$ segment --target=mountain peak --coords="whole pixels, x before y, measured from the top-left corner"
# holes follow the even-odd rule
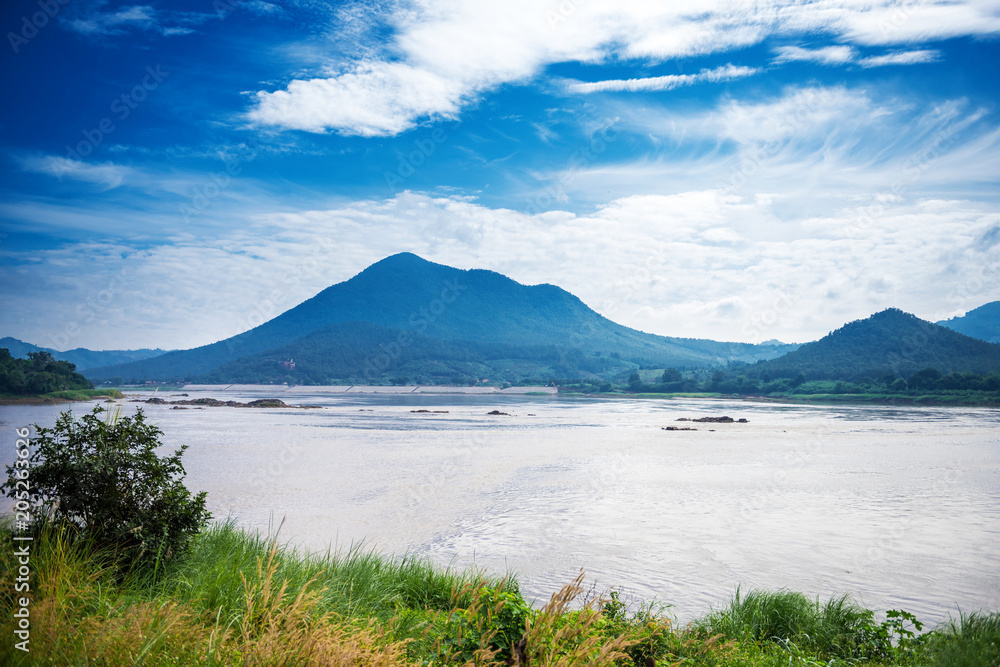
[[[396,280],[405,277],[409,279],[419,276],[429,277],[441,272],[456,272],[460,270],[432,262],[410,252],[401,252],[386,257],[370,265],[355,276],[352,280],[363,279],[380,281],[385,279]]]
[[[965,336],[949,329],[923,320],[897,308],[889,308],[862,319],[851,322],[815,342],[808,343],[780,358],[759,363],[748,373],[756,376],[793,377],[800,373],[807,379],[831,379],[854,380],[864,377],[883,377],[888,374],[907,376],[923,368],[932,367],[943,373],[958,371],[987,372],[1000,370],[1000,346]]]
[[[430,264],[431,262],[411,252],[404,251],[386,257],[374,263],[368,267],[369,269],[377,266],[388,265],[403,265]]]
[[[875,313],[868,318],[861,320],[863,322],[897,322],[916,323],[923,322],[915,315],[907,312],[895,307],[891,307]]]
[[[916,316],[895,307],[891,307],[875,313],[866,318],[857,319],[846,323],[828,335],[857,332],[862,330],[877,329],[891,329],[898,332],[911,329],[913,327],[928,324]]]

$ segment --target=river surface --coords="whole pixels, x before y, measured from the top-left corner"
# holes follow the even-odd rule
[[[589,399],[552,396],[300,394],[279,396],[287,403],[319,405],[318,409],[252,409],[221,407],[179,410],[167,405],[142,405],[168,448],[189,445],[184,457],[189,489],[206,491],[213,514],[265,532],[285,520],[279,538],[306,550],[345,549],[358,544],[396,555],[417,554],[449,567],[477,566],[497,574],[516,573],[526,598],[540,603],[583,570],[595,590],[619,589],[624,599],[665,603],[683,623],[725,603],[737,587],[797,590],[820,598],[849,593],[874,610],[905,609],[932,625],[959,611],[1000,610],[1000,410],[970,408],[803,406],[686,399],[664,400]],[[0,463],[13,461],[15,428],[34,423],[50,427],[62,406],[4,406],[0,408]],[[189,391],[190,396],[247,401],[279,393],[243,388],[235,391]],[[719,415],[748,419],[746,424],[688,424],[675,419]],[[698,431],[663,431],[667,425],[690,426]],[[73,404],[75,414],[88,412],[91,404]],[[176,391],[157,395],[177,401]],[[487,416],[495,408],[510,416]]]

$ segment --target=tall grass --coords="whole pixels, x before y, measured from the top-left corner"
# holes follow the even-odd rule
[[[455,571],[440,568],[423,559],[409,557],[393,560],[370,550],[356,547],[343,552],[331,552],[320,555],[299,553],[291,549],[274,549],[274,541],[256,533],[247,533],[228,522],[211,526],[197,538],[188,558],[169,567],[158,579],[148,584],[152,593],[186,601],[202,609],[216,611],[229,621],[238,622],[244,612],[244,577],[252,585],[259,585],[261,574],[255,570],[260,559],[270,559],[273,570],[271,577],[296,593],[308,584],[322,591],[316,600],[320,609],[346,617],[391,618],[400,607],[445,610],[452,607],[454,591],[470,585],[479,586],[490,585],[517,592],[516,580],[490,578],[473,570]]]
[[[928,664],[938,667],[1000,667],[1000,612],[981,613],[961,614],[959,620],[949,620],[940,627],[928,643]]]
[[[189,556],[158,571],[124,573],[115,566],[115,555],[77,538],[69,529],[43,528],[32,544],[31,655],[25,655],[6,640],[0,649],[0,664],[107,665],[342,664],[332,657],[339,654],[348,665],[402,665],[408,640],[388,636],[400,624],[392,622],[402,609],[420,610],[449,607],[456,588],[489,585],[516,589],[516,583],[488,580],[474,572],[456,573],[433,568],[429,563],[410,558],[394,561],[370,552],[353,551],[321,557],[303,556],[280,548],[259,535],[240,531],[232,523],[214,526],[198,537]],[[4,636],[12,638],[16,562],[9,548],[0,555],[3,577],[0,599]]]
[[[774,642],[798,647],[826,657],[847,659],[883,657],[888,646],[875,635],[874,613],[852,601],[848,596],[833,598],[824,603],[810,599],[798,592],[754,590],[744,594],[738,588],[727,609],[715,611],[698,623],[699,627],[732,639],[756,642]]]
[[[1000,665],[1000,612],[963,615],[900,651],[886,640],[886,623],[875,625],[873,613],[844,596],[821,603],[794,592],[738,591],[729,605],[683,630],[644,606],[631,615],[616,598],[579,601],[582,577],[561,590],[541,609],[531,610],[518,593],[516,581],[485,577],[476,571],[444,571],[416,558],[389,559],[361,549],[315,556],[300,554],[228,523],[214,526],[196,538],[191,553],[162,567],[140,573],[121,570],[114,554],[51,526],[42,528],[32,545],[31,654],[14,649],[12,613],[16,603],[12,584],[17,565],[11,549],[0,550],[0,635],[0,665],[104,666],[365,667],[508,667],[594,667],[838,665]]]

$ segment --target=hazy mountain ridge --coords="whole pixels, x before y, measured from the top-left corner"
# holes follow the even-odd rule
[[[1000,301],[994,301],[967,312],[964,316],[956,317],[937,322],[938,325],[943,326],[968,336],[994,343],[1000,342]]]
[[[14,358],[27,358],[27,353],[42,351],[50,353],[54,359],[73,363],[78,371],[105,366],[148,359],[164,354],[166,350],[156,349],[116,350],[91,350],[84,348],[77,348],[63,352],[54,349],[41,347],[10,337],[0,338],[0,348],[7,348]]]
[[[245,333],[196,349],[171,352],[154,359],[90,370],[87,376],[97,379],[119,376],[126,378],[171,379],[203,377],[236,360],[263,353],[282,357],[277,350],[330,325],[352,322],[365,322],[442,341],[460,341],[465,349],[473,343],[520,348],[548,347],[577,351],[586,356],[619,357],[637,363],[705,367],[736,360],[749,362],[774,357],[797,346],[789,345],[759,345],[664,337],[640,332],[615,323],[591,310],[577,297],[553,285],[526,286],[498,273],[479,269],[462,270],[429,262],[409,253],[400,253],[379,261],[347,281],[333,285],[295,307]]]
[[[879,378],[889,375],[906,377],[929,366],[943,373],[956,372],[970,372],[979,373],[1000,372],[1000,344],[990,343],[961,334],[950,329],[921,319],[892,307],[864,319],[851,322],[815,342],[805,344],[796,350],[776,359],[760,362],[746,370],[748,376],[760,378],[795,377],[801,373],[806,380],[823,379],[854,380],[866,377]]]

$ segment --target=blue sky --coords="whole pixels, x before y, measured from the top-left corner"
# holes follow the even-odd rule
[[[747,341],[815,339],[846,322],[893,305],[935,321],[1000,298],[1000,4],[997,0],[644,2],[617,0],[338,3],[307,0],[206,0],[166,1],[12,0],[2,9],[4,103],[0,109],[0,333],[58,349],[179,348],[209,343],[254,326],[394,252],[411,251],[440,264],[498,270],[525,284],[557,283],[612,320],[657,334]]]

